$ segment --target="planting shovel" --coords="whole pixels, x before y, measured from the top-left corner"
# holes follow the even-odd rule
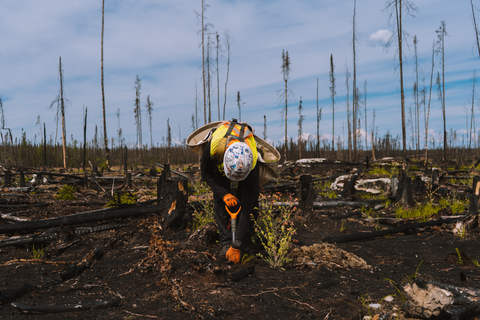
[[[237,215],[240,213],[241,209],[241,206],[239,202],[237,206],[230,207],[226,206],[225,207],[231,218],[231,223],[232,239],[232,243],[235,242],[236,224]],[[238,209],[236,212],[231,212],[230,209]],[[231,210],[233,211],[235,210]]]

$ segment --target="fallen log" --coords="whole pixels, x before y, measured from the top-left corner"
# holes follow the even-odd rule
[[[358,201],[336,200],[331,201],[313,202],[313,209],[320,209],[334,207],[350,206],[351,207],[364,207],[368,208],[373,206],[377,204],[383,203],[387,201],[387,199],[378,199],[380,200]],[[294,207],[298,207],[300,203],[296,202],[273,202],[273,206],[283,207],[287,206]]]
[[[403,288],[407,300],[404,305],[404,309],[408,314],[416,317],[429,318],[433,316],[443,319],[471,319],[475,316],[480,316],[480,290],[473,288],[457,287],[452,285],[444,284],[433,281],[424,281],[416,278],[412,283],[407,284]]]
[[[424,222],[422,223],[416,223],[398,227],[385,230],[363,233],[349,234],[345,235],[324,237],[321,242],[336,243],[342,243],[356,241],[365,240],[397,233],[402,233],[407,231],[413,229],[421,228],[429,226],[441,225],[445,223],[450,223],[459,219],[457,218],[452,218],[448,219],[442,219]]]
[[[162,211],[162,205],[158,205],[153,207],[138,207],[121,209],[113,208],[103,209],[73,214],[49,219],[41,220],[29,221],[0,225],[0,234],[23,231],[30,231],[38,229],[56,227],[63,225],[69,225],[106,220],[119,218],[123,218],[141,215],[149,213],[158,212]]]
[[[12,307],[13,307],[19,310],[23,313],[32,313],[36,314],[53,313],[58,313],[78,311],[83,311],[95,309],[99,309],[115,307],[119,306],[120,302],[120,299],[115,299],[113,300],[104,300],[91,302],[71,304],[61,305],[39,305],[35,306],[18,303],[11,303]]]
[[[39,234],[30,235],[24,236],[17,236],[0,240],[0,248],[9,246],[28,245],[56,241],[59,237],[60,232],[59,228],[53,228],[53,230],[49,230],[46,232]],[[112,224],[110,225],[99,226],[93,227],[81,227],[75,228],[74,233],[76,236],[80,236],[95,232],[100,232],[119,228],[127,226],[124,224]]]

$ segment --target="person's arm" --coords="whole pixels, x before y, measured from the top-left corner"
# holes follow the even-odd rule
[[[221,196],[222,198],[229,193],[228,191],[216,182],[216,179],[214,179],[216,167],[216,165],[210,157],[210,153],[211,141],[209,141],[206,145],[203,152],[200,165],[202,178],[213,191],[215,193]]]

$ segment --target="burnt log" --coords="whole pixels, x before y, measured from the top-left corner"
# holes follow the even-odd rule
[[[448,219],[442,219],[424,222],[422,223],[416,223],[380,231],[375,231],[367,233],[360,233],[335,236],[324,237],[321,242],[336,243],[343,243],[357,241],[366,240],[378,237],[382,237],[388,235],[407,232],[409,230],[414,230],[425,227],[430,226],[441,225],[445,223],[449,223],[453,222],[459,218],[450,218]]]
[[[22,232],[45,228],[58,227],[61,225],[71,225],[83,223],[129,217],[152,213],[162,210],[162,206],[138,207],[118,209],[116,208],[103,209],[73,214],[49,219],[29,221],[0,225],[0,234],[16,232]]]
[[[475,316],[480,316],[480,290],[473,288],[458,287],[433,281],[424,281],[416,278],[412,283],[407,284],[403,288],[407,300],[404,305],[404,310],[410,315],[423,318],[438,317],[442,319],[471,319]]]
[[[23,304],[19,303],[11,303],[12,307],[13,307],[24,313],[42,314],[49,313],[58,313],[78,311],[85,311],[95,309],[100,309],[113,307],[117,307],[120,303],[120,299],[116,299],[112,300],[104,300],[91,302],[70,304],[62,305],[35,305],[37,306]]]

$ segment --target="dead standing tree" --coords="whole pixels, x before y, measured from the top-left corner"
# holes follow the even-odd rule
[[[428,162],[428,134],[429,116],[430,112],[431,96],[433,81],[434,65],[435,47],[435,43],[433,43],[432,48],[432,57],[431,76],[429,94],[428,109],[425,118],[425,168],[427,168]]]
[[[302,129],[303,122],[305,117],[302,114],[302,99],[300,96],[300,101],[298,109],[299,114],[298,127],[298,143],[297,141],[299,152],[299,157],[301,160],[302,156],[302,141],[303,127]]]
[[[347,89],[346,95],[346,99],[347,117],[348,137],[348,160],[351,161],[352,159],[352,137],[351,122],[350,118],[351,114],[350,112],[349,95],[349,84],[350,72],[349,74],[347,63],[345,65],[346,86],[346,91]]]
[[[335,110],[335,93],[336,95],[335,86],[334,63],[333,62],[333,54],[331,54],[330,59],[330,71],[329,75],[330,81],[330,95],[332,102],[332,152],[333,152],[335,148],[334,141],[335,137],[334,130],[334,122],[335,116],[334,118]]]
[[[152,117],[153,105],[154,105],[150,100],[150,95],[148,95],[147,98],[147,102],[145,106],[147,114],[148,126],[149,124],[151,142],[150,147],[153,148],[153,143],[152,124]]]
[[[436,52],[441,55],[441,66],[442,70],[441,83],[441,100],[443,117],[444,133],[444,144],[443,161],[447,160],[446,156],[447,142],[446,120],[445,95],[445,66],[444,62],[445,54],[445,36],[448,35],[446,29],[446,25],[444,20],[442,20],[439,29],[435,30],[438,36]]]
[[[104,82],[104,78],[103,57],[103,50],[104,28],[104,0],[102,0],[102,20],[101,41],[101,77],[102,99],[103,118],[104,140],[104,146],[105,150],[106,164],[107,168],[109,168],[109,153],[108,142],[106,124],[106,112],[105,103]]]
[[[227,88],[229,73],[230,61],[232,49],[232,46],[234,42],[233,38],[228,30],[227,29],[224,33],[224,44],[227,55],[227,68],[226,73],[225,88],[225,92],[223,110],[223,120],[225,120],[225,112],[227,97]]]
[[[287,159],[287,145],[288,141],[287,132],[287,122],[288,118],[287,114],[288,108],[288,87],[289,73],[291,70],[290,66],[291,64],[290,58],[288,54],[288,51],[282,51],[282,64],[281,69],[282,69],[281,73],[282,73],[285,86],[284,90],[280,92],[281,95],[285,97],[285,106],[283,110],[282,110],[284,114],[285,118],[284,119],[285,130],[284,161],[288,160]]]
[[[403,40],[408,34],[403,31],[402,22],[402,8],[406,9],[407,13],[413,17],[413,13],[417,11],[417,10],[413,3],[408,0],[388,0],[385,9],[389,15],[389,22],[393,19],[392,25],[393,31],[391,38],[386,45],[386,49],[390,46],[396,36],[398,42],[398,46],[396,54],[398,55],[399,68],[400,74],[401,105],[402,127],[403,155],[404,159],[406,156],[406,135],[405,112],[405,100],[404,96],[403,73]]]
[[[60,90],[59,94],[55,100],[51,102],[50,108],[53,108],[53,105],[57,105],[55,118],[57,125],[57,131],[58,129],[58,125],[59,113],[62,121],[62,133],[63,155],[63,166],[65,170],[67,168],[66,149],[66,136],[65,113],[65,102],[63,88],[63,68],[62,70],[61,56],[59,59],[59,72]]]
[[[140,102],[141,88],[141,80],[137,74],[134,88],[136,93],[136,97],[134,105],[135,121],[137,132],[136,136],[137,138],[137,147],[141,149],[143,144],[142,143],[142,135],[141,114]]]
[[[353,33],[353,38],[352,42],[353,46],[353,76],[352,83],[353,87],[352,104],[352,113],[353,135],[353,158],[356,159],[357,157],[357,123],[359,103],[358,102],[359,98],[358,89],[356,83],[356,55],[357,57],[356,44],[357,40],[356,33],[356,20],[355,22],[356,14],[356,0],[354,2],[353,23],[352,21],[353,28],[352,35]]]
[[[478,50],[479,56],[480,58],[480,49],[479,34],[476,22],[476,18],[475,17],[473,1],[471,0],[470,0],[472,9],[472,13],[474,26],[475,34],[476,43]]]
[[[210,24],[205,24],[205,11],[208,6],[205,2],[206,1],[202,0],[202,8],[201,13],[194,11],[198,19],[201,19],[201,31],[202,40],[201,44],[202,50],[202,77],[203,81],[204,113],[204,123],[206,126],[207,122],[207,114],[206,109],[207,111],[207,104],[206,106],[207,101],[206,94],[206,85],[205,64],[205,33],[209,25]]]

